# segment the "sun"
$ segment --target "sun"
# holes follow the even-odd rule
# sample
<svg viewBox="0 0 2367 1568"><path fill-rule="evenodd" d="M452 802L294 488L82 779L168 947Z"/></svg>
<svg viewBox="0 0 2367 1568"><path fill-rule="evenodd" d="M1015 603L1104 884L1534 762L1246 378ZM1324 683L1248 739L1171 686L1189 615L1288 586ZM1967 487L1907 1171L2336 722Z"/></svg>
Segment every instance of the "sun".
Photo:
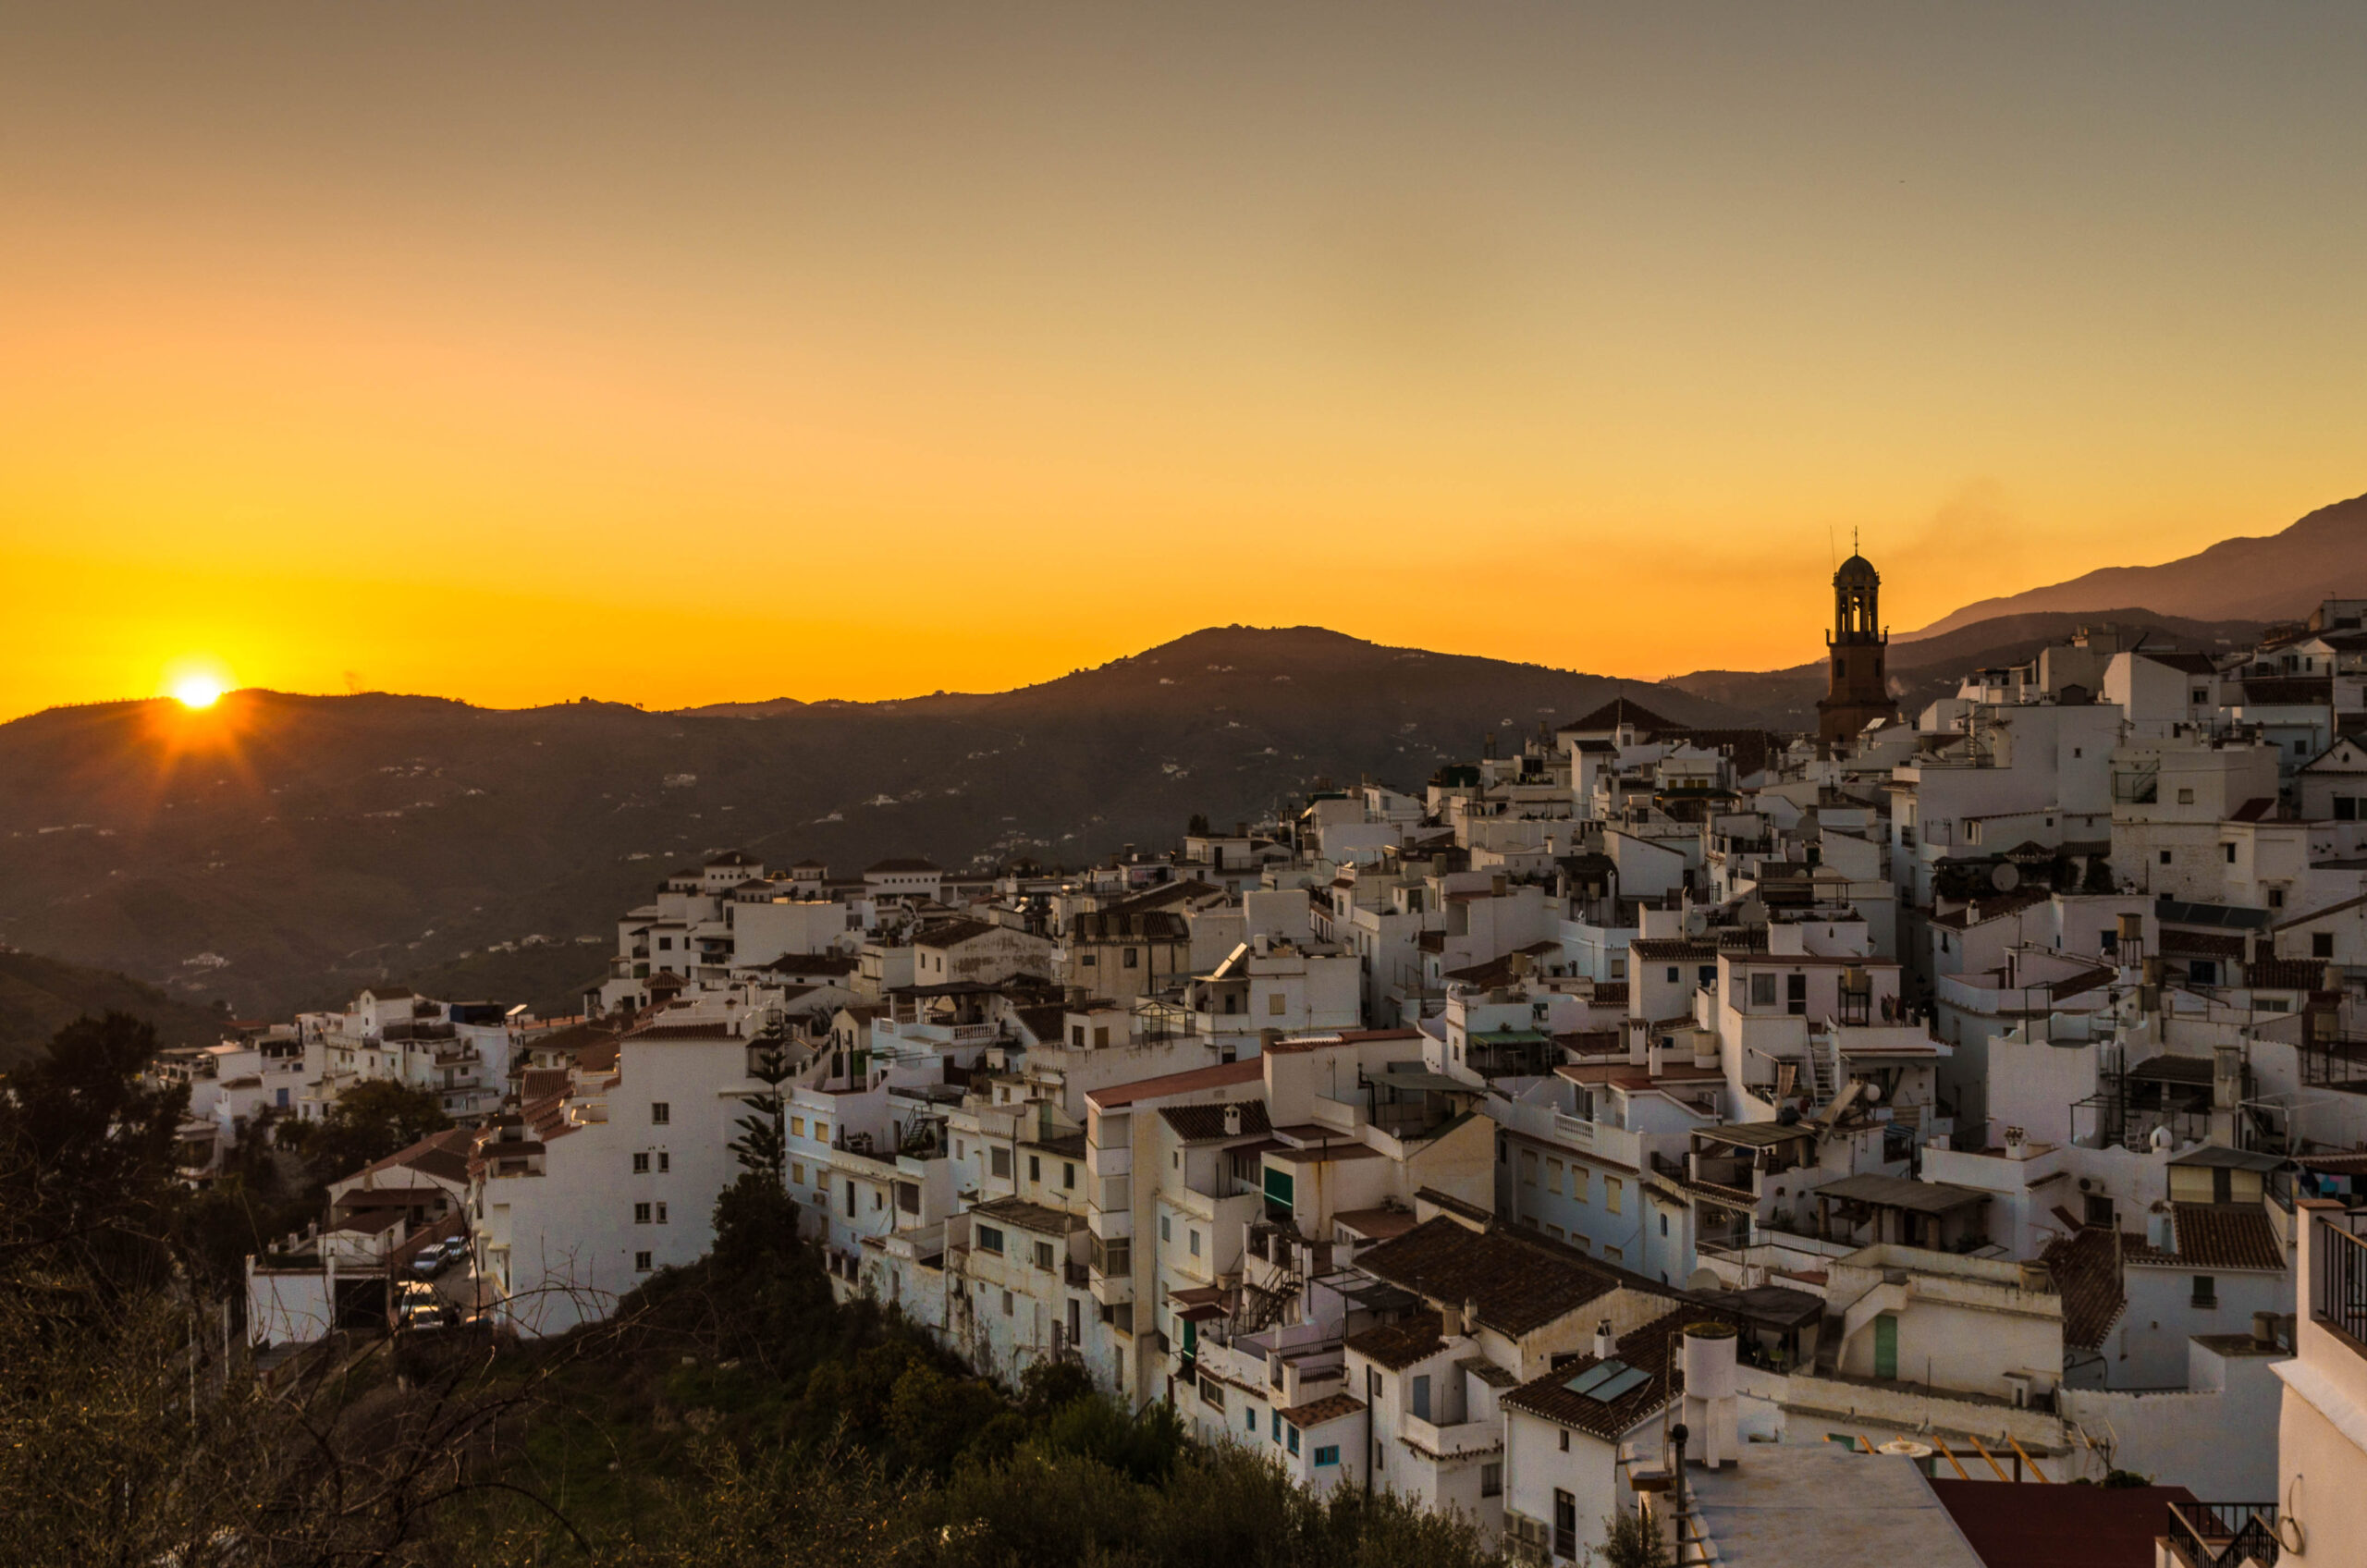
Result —
<svg viewBox="0 0 2367 1568"><path fill-rule="evenodd" d="M222 696L226 688L219 679L212 675L193 674L181 678L173 684L172 695L186 707L193 710L210 707Z"/></svg>

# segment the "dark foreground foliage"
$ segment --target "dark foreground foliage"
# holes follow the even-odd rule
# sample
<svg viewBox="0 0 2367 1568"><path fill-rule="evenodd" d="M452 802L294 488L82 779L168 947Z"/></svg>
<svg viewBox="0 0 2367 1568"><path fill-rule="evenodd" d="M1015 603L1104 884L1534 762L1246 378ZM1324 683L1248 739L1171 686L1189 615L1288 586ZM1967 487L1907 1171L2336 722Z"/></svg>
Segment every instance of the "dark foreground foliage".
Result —
<svg viewBox="0 0 2367 1568"><path fill-rule="evenodd" d="M114 1017L62 1034L50 1060L0 1084L0 1563L244 1568L283 1564L592 1564L601 1568L734 1568L795 1564L927 1568L1201 1568L1209 1564L1451 1568L1493 1561L1469 1527L1353 1491L1318 1501L1252 1452L1196 1448L1164 1407L1132 1414L1093 1393L1077 1368L1048 1365L1009 1391L973 1377L889 1313L838 1304L779 1186L752 1176L723 1195L711 1257L652 1280L610 1322L552 1342L519 1343L474 1328L391 1341L337 1341L263 1378L228 1354L218 1284L232 1225L177 1187L168 1161L180 1104L131 1083L153 1041L134 1021Z"/></svg>

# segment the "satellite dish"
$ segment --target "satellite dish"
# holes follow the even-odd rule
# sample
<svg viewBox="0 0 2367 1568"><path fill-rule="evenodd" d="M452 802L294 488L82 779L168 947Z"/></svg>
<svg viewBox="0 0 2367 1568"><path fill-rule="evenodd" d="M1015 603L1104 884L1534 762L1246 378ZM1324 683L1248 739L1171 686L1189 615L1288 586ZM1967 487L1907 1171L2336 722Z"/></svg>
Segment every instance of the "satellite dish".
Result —
<svg viewBox="0 0 2367 1568"><path fill-rule="evenodd" d="M1993 868L1989 879L1993 888L2002 892L2011 891L2018 886L2020 876L2018 868L2010 863L2001 863Z"/></svg>
<svg viewBox="0 0 2367 1568"><path fill-rule="evenodd" d="M1934 1451L1932 1447L1907 1439L1898 1439L1878 1445L1875 1452L1887 1455L1900 1455L1919 1460L1931 1457Z"/></svg>
<svg viewBox="0 0 2367 1568"><path fill-rule="evenodd" d="M1728 1288L1724 1280L1713 1271L1706 1268L1698 1268L1688 1279L1686 1287L1688 1291L1700 1292L1709 1291L1723 1292Z"/></svg>

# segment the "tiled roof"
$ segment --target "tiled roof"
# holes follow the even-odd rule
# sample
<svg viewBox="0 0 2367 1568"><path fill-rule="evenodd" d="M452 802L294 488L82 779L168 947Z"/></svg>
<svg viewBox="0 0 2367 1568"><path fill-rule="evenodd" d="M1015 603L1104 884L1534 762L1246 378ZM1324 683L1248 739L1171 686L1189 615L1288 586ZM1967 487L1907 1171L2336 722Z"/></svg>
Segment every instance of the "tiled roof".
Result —
<svg viewBox="0 0 2367 1568"><path fill-rule="evenodd" d="M988 922L958 918L935 923L919 927L911 937L912 945L917 947L950 948L990 933L996 928Z"/></svg>
<svg viewBox="0 0 2367 1568"><path fill-rule="evenodd" d="M2052 895L2045 889L2021 888L2011 893L1981 898L1963 908L1932 917L1932 924L1959 930L2017 913L2034 905L2047 901Z"/></svg>
<svg viewBox="0 0 2367 1568"><path fill-rule="evenodd" d="M2244 938L2237 934L2165 929L2161 935L2159 950L2165 956L2193 956L2241 958L2244 949Z"/></svg>
<svg viewBox="0 0 2367 1568"><path fill-rule="evenodd" d="M1363 1331L1344 1341L1346 1350L1363 1355L1387 1370L1400 1370L1446 1348L1441 1334L1441 1318L1439 1313L1417 1313L1398 1322Z"/></svg>
<svg viewBox="0 0 2367 1568"><path fill-rule="evenodd" d="M476 1134L472 1128L451 1128L429 1135L353 1173L354 1178L398 1168L411 1169L435 1179L456 1182L465 1182L468 1175L468 1153Z"/></svg>
<svg viewBox="0 0 2367 1568"><path fill-rule="evenodd" d="M816 954L784 954L763 966L766 970L790 974L847 975L860 968L860 960L852 955L835 953Z"/></svg>
<svg viewBox="0 0 2367 1568"><path fill-rule="evenodd" d="M2280 677L2246 680L2242 686L2242 703L2246 705L2332 705L2332 680L2323 677Z"/></svg>
<svg viewBox="0 0 2367 1568"><path fill-rule="evenodd" d="M1236 1102L1180 1105L1160 1108L1159 1116L1186 1142L1213 1141L1233 1136L1264 1135L1271 1130L1268 1110L1262 1098ZM1239 1112L1238 1132L1229 1132L1225 1124L1228 1111Z"/></svg>
<svg viewBox="0 0 2367 1568"><path fill-rule="evenodd" d="M1607 1404L1571 1390L1570 1382L1597 1365L1600 1358L1589 1354L1561 1366L1501 1397L1503 1405L1609 1439L1617 1439L1662 1408L1670 1397L1671 1348L1685 1325L1717 1317L1709 1308L1687 1305L1628 1333L1617 1341L1615 1359L1646 1375L1643 1381Z"/></svg>
<svg viewBox="0 0 2367 1568"><path fill-rule="evenodd" d="M2118 1272L2115 1234L2109 1228L2087 1228L2050 1244L2042 1256L2063 1304L2064 1343L2080 1349L2092 1350L2100 1347L2127 1305ZM2125 1235L2118 1239L2125 1244L2140 1239Z"/></svg>
<svg viewBox="0 0 2367 1568"><path fill-rule="evenodd" d="M1459 1220L1442 1216L1421 1223L1396 1238L1359 1252L1354 1266L1375 1278L1437 1300L1473 1304L1477 1323L1516 1337L1546 1325L1617 1288L1621 1281L1613 1272L1500 1230L1475 1231Z"/></svg>
<svg viewBox="0 0 2367 1568"><path fill-rule="evenodd" d="M2176 1260L2180 1266L2208 1270L2219 1269L2283 1271L2288 1259L2263 1207L2258 1204L2179 1204L2174 1205Z"/></svg>
<svg viewBox="0 0 2367 1568"><path fill-rule="evenodd" d="M1652 732L1680 728L1673 722L1653 713L1628 698L1620 697L1585 716L1559 727L1557 734L1607 732L1625 725L1632 726L1640 731Z"/></svg>
<svg viewBox="0 0 2367 1568"><path fill-rule="evenodd" d="M2306 958L2282 958L2260 957L2245 967L2245 982L2250 987L2276 989L2312 990L2322 986L2327 965L2326 961Z"/></svg>
<svg viewBox="0 0 2367 1568"><path fill-rule="evenodd" d="M1139 1101L1262 1081L1265 1064L1257 1057L1251 1059L1117 1084L1088 1092L1087 1101L1107 1110Z"/></svg>
<svg viewBox="0 0 2367 1568"><path fill-rule="evenodd" d="M1631 952L1637 957L1652 961L1695 961L1717 958L1719 948L1715 940L1707 938L1679 937L1675 938L1640 938L1630 942Z"/></svg>
<svg viewBox="0 0 2367 1568"><path fill-rule="evenodd" d="M1304 1430L1352 1415L1365 1408L1364 1402L1349 1394L1336 1393L1304 1405L1283 1409L1278 1413L1283 1420Z"/></svg>

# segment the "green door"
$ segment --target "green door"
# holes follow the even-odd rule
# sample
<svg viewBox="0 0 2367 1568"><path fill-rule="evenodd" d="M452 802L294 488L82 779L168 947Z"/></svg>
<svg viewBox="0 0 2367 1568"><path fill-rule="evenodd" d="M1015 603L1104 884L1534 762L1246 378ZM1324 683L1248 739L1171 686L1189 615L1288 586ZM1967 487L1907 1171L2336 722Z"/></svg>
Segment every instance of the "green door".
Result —
<svg viewBox="0 0 2367 1568"><path fill-rule="evenodd" d="M1875 1377L1895 1379L1897 1376L1897 1319L1894 1314L1883 1314L1875 1320Z"/></svg>

